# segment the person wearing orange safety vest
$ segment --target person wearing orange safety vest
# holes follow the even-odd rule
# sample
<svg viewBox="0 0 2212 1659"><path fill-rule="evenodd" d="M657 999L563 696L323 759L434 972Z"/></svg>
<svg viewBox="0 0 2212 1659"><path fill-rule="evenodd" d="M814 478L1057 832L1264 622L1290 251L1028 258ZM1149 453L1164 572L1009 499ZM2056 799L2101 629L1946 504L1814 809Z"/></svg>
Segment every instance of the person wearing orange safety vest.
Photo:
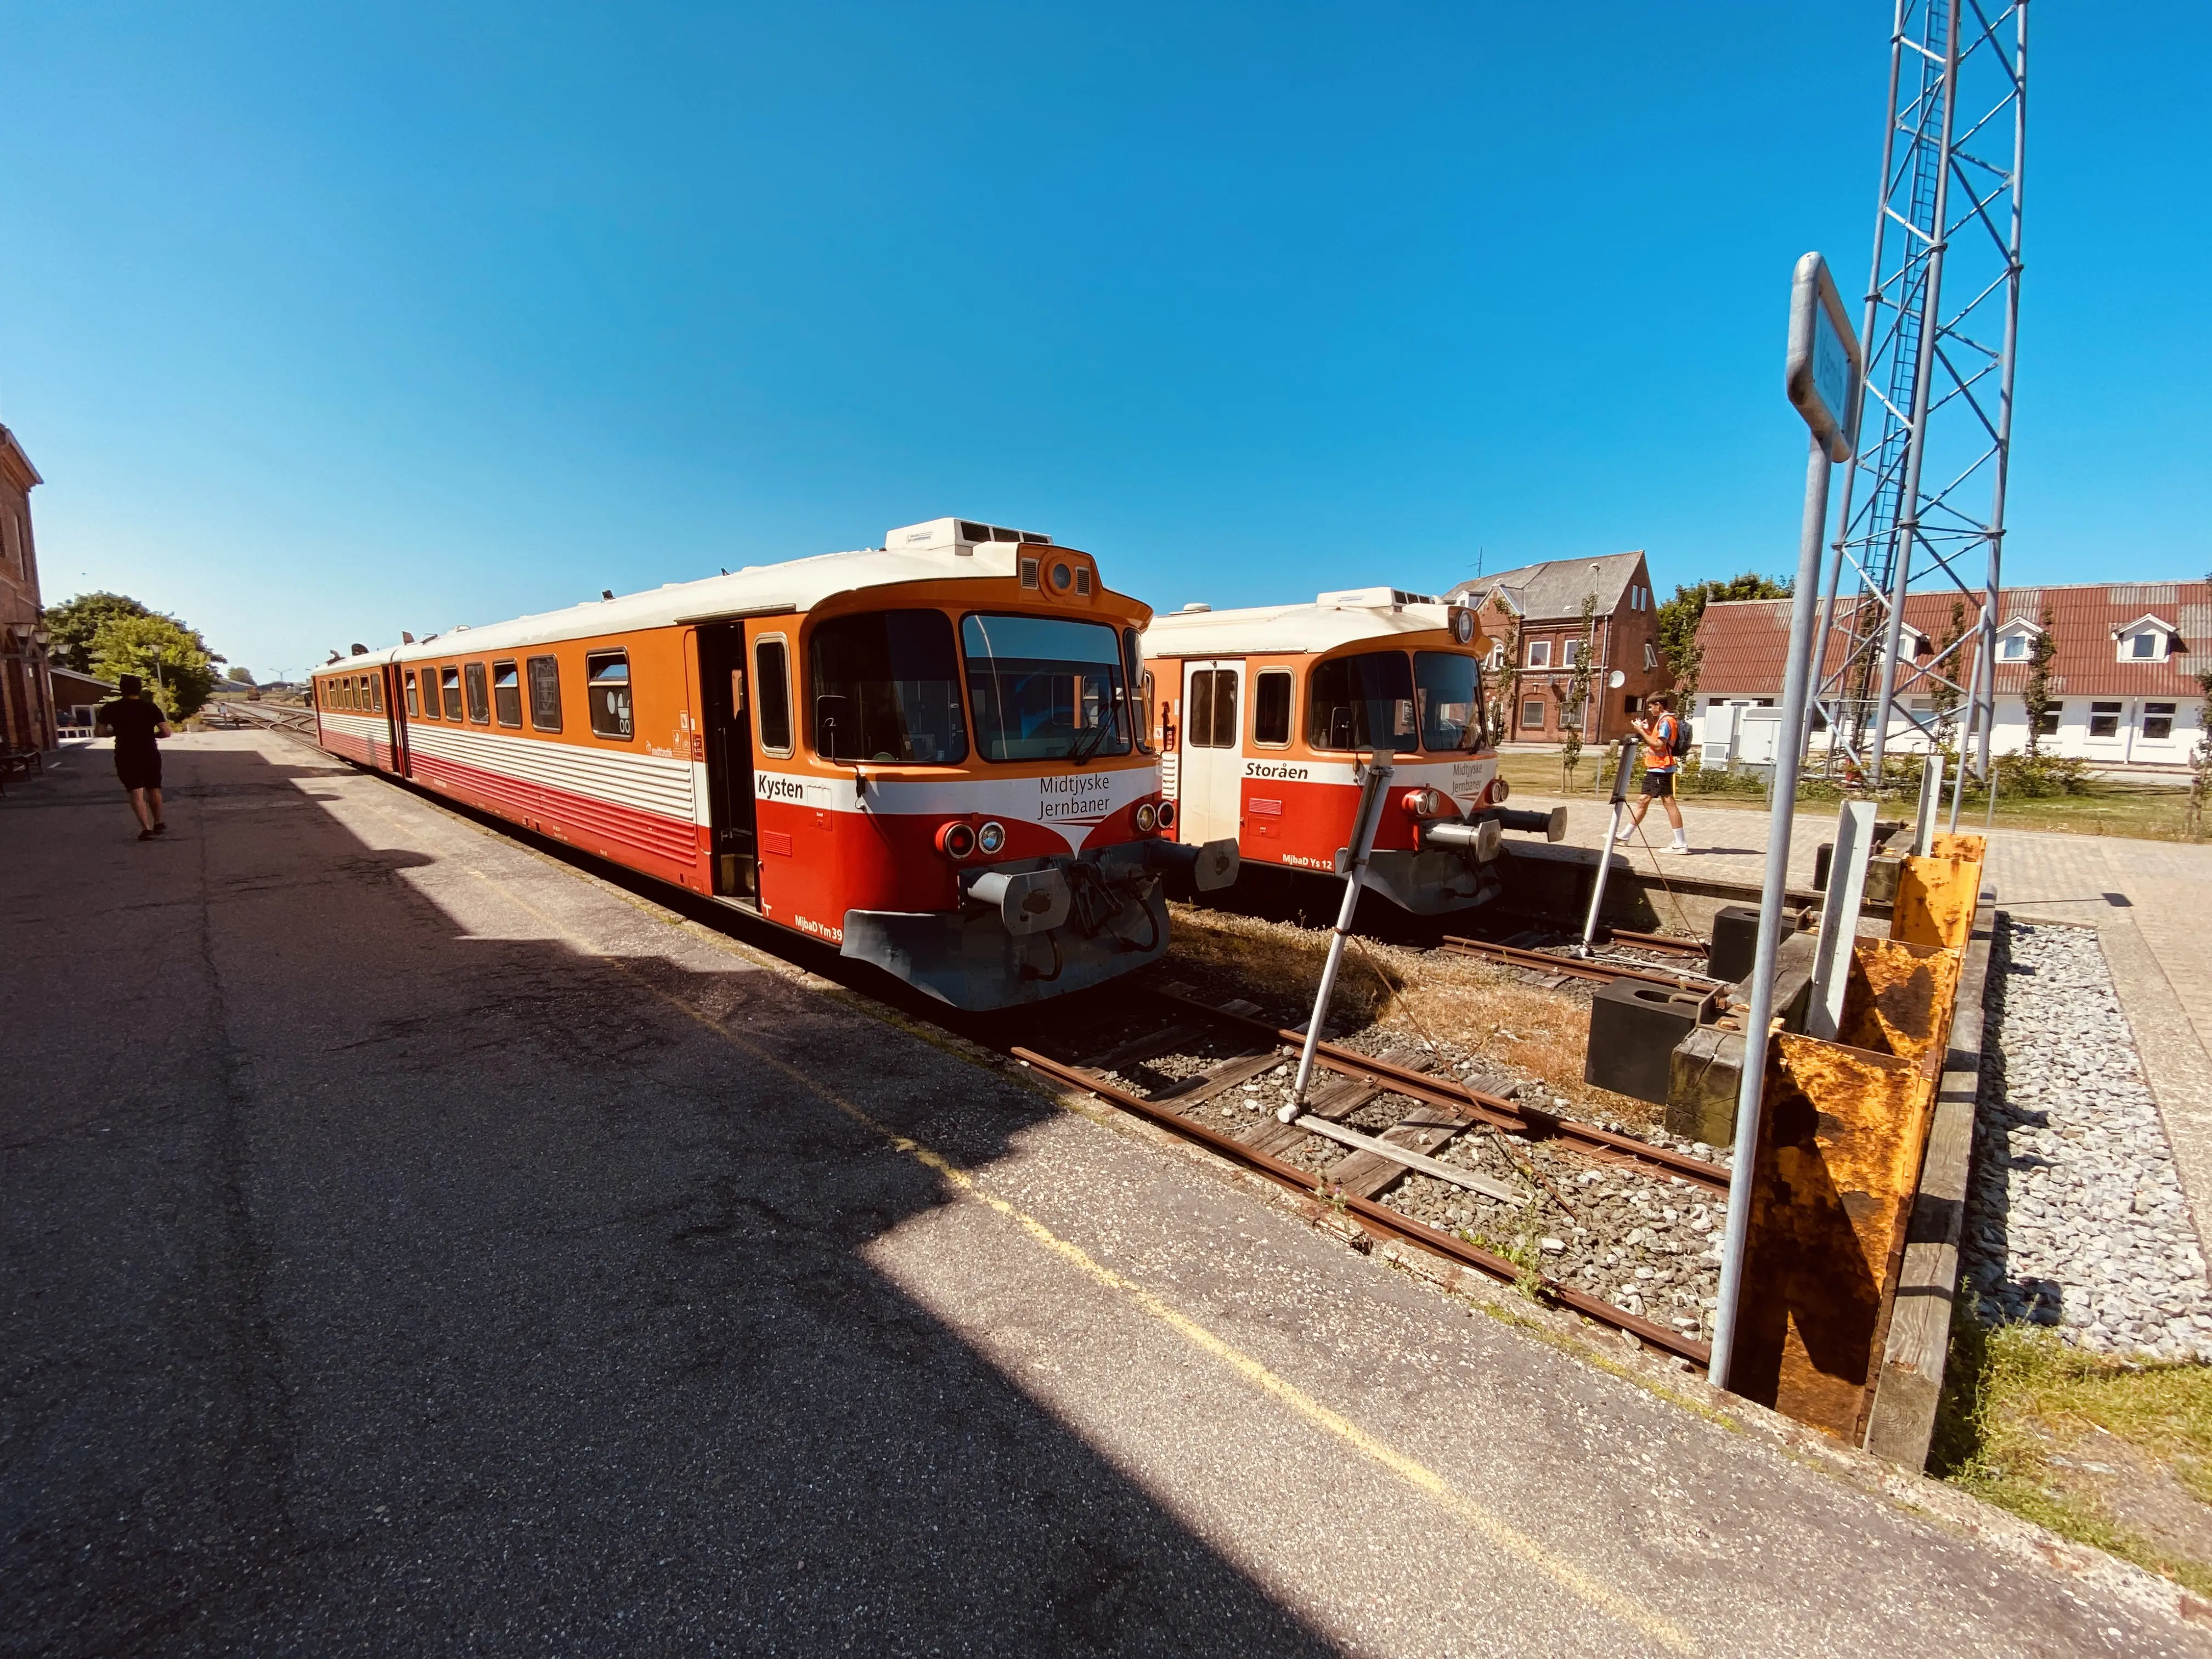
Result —
<svg viewBox="0 0 2212 1659"><path fill-rule="evenodd" d="M1637 833L1654 799L1661 800L1674 833L1669 853L1688 854L1684 823L1675 789L1681 754L1687 750L1686 727L1672 709L1672 696L1657 692L1645 701L1645 718L1631 722L1644 742L1644 773L1640 796L1618 833L1618 840L1626 843Z"/></svg>

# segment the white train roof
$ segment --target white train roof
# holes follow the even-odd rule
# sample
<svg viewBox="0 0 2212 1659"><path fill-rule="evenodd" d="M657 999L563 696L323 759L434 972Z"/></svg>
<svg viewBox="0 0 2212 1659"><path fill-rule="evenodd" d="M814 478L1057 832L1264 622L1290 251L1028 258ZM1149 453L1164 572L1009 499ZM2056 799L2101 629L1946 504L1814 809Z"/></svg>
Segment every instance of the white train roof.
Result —
<svg viewBox="0 0 2212 1659"><path fill-rule="evenodd" d="M832 553L777 563L745 567L738 571L477 627L461 625L426 639L340 658L316 667L314 673L337 673L368 665L480 654L636 630L749 616L804 612L839 594L883 585L1017 576L1021 547L1051 547L1050 538L1031 532L999 532L979 522L948 518L888 531L884 548ZM970 532L1006 536L1010 539L974 540Z"/></svg>
<svg viewBox="0 0 2212 1659"><path fill-rule="evenodd" d="M1322 653L1340 647L1396 635L1446 629L1453 606L1429 596L1385 587L1323 592L1314 603L1217 611L1201 608L1156 615L1144 633L1146 653L1187 658Z"/></svg>

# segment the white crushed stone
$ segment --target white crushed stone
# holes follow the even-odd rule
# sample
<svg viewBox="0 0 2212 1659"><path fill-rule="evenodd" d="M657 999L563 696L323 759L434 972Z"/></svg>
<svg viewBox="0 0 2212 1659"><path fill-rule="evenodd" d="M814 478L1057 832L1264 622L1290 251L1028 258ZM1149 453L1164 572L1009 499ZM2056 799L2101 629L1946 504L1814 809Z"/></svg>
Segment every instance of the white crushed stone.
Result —
<svg viewBox="0 0 2212 1659"><path fill-rule="evenodd" d="M1975 1172L1962 1253L1985 1323L2024 1320L2056 1327L2084 1348L2112 1355L2212 1360L2212 1287L2154 1098L2147 1084L2095 929L2000 919L1991 955L1989 1017L1977 1127Z"/></svg>

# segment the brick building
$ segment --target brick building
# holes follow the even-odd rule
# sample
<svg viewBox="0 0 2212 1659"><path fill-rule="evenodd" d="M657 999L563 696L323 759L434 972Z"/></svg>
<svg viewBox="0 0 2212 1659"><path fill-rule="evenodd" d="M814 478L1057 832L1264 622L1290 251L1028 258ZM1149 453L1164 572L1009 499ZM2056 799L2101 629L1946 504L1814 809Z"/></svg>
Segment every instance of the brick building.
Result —
<svg viewBox="0 0 2212 1659"><path fill-rule="evenodd" d="M40 593L29 505L29 491L42 481L11 431L0 424L0 744L16 750L52 750L58 743L48 674L46 635L40 619Z"/></svg>
<svg viewBox="0 0 2212 1659"><path fill-rule="evenodd" d="M1582 610L1586 595L1593 599L1589 704L1581 712L1583 741L1595 744L1625 735L1645 697L1672 684L1659 649L1655 604L1644 553L1632 551L1590 559L1557 559L1475 579L1451 590L1451 600L1480 606L1486 630L1498 641L1490 664L1492 688L1502 686L1501 674L1518 624L1517 676L1506 727L1506 742L1556 744L1565 737L1577 659L1583 640ZM1623 672L1625 684L1616 690L1606 683L1614 669Z"/></svg>
<svg viewBox="0 0 2212 1659"><path fill-rule="evenodd" d="M2044 752L2114 765L2183 766L2198 737L2203 694L2196 676L2212 666L2212 583L2082 584L2001 590L1992 753L2021 750L2027 738L2024 694L2034 637L2047 611L2055 650L2048 672L2049 708L2040 733ZM1704 653L1693 730L1717 705L1773 702L1779 698L1784 669L1790 600L1717 602L1707 606L1698 633ZM1908 594L1904 611L1903 655L1914 663L1929 663L1951 635L1956 593ZM1899 719L1886 740L1893 750L1917 752L1926 746L1917 730ZM1929 687L1902 686L1905 701L1924 716L1934 711ZM1830 639L1826 667L1832 672L1848 647L1840 627ZM1978 594L1966 605L1970 621Z"/></svg>

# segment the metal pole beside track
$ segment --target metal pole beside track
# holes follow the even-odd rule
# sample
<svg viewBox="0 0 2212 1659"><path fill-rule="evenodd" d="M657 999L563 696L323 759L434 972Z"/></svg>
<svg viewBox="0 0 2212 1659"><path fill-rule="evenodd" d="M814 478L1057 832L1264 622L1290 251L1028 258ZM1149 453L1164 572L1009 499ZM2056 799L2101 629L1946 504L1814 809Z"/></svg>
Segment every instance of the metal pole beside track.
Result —
<svg viewBox="0 0 2212 1659"><path fill-rule="evenodd" d="M1628 769L1638 738L1632 735L1622 739L1612 793L1610 817L1606 838L1599 855L1589 905L1579 947L1580 956L1589 957L1604 896L1609 867L1626 805Z"/></svg>
<svg viewBox="0 0 2212 1659"><path fill-rule="evenodd" d="M1302 1110L1345 948L1351 930L1388 787L1395 768L1388 753L1377 750L1370 754L1346 858L1345 894L1327 956L1290 1101L1277 1114L1280 1121L1292 1122Z"/></svg>
<svg viewBox="0 0 2212 1659"><path fill-rule="evenodd" d="M1710 1378L1727 1387L1742 1279L1759 1137L1775 971L1794 824L1794 807L1806 732L1810 639L1819 611L1820 562L1832 462L1817 434L1811 440L1796 585L1791 609L1791 635L1781 715L1783 741L1776 757L1773 793L1753 969L1749 981L1733 1158Z"/></svg>

